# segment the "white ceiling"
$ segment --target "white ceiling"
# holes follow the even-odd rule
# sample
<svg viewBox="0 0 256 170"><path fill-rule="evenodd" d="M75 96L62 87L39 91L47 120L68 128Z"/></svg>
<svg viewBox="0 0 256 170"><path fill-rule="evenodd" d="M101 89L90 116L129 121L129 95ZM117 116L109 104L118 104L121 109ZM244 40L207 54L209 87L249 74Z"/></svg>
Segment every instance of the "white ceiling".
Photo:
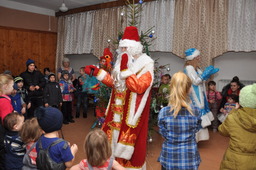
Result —
<svg viewBox="0 0 256 170"><path fill-rule="evenodd" d="M53 10L56 11L58 11L63 1L63 0L9 0L10 1L18 2L21 3L34 6L40 7ZM115 0L64 0L64 1L64 2L69 9L72 9L87 6L103 3L109 2L112 1L117 1Z"/></svg>
<svg viewBox="0 0 256 170"><path fill-rule="evenodd" d="M30 12L41 11L38 9L42 9L44 11L50 11L53 13L58 12L59 10L59 8L63 2L64 1L64 2L68 8L68 9L72 9L81 7L99 4L113 1L117 1L118 0L0 0L0 6L2 6L15 9L22 10ZM31 9L31 11L28 10ZM39 13L41 12L36 12ZM46 14L49 15L51 14Z"/></svg>

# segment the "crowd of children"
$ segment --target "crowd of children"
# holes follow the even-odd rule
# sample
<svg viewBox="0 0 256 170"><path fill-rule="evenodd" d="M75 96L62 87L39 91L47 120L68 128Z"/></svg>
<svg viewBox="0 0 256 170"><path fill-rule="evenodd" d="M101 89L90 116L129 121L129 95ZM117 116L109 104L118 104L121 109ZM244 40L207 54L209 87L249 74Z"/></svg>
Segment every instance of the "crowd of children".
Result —
<svg viewBox="0 0 256 170"><path fill-rule="evenodd" d="M74 86L68 71L64 69L58 82L55 75L49 68L44 68L44 76L40 71L36 69L35 62L31 58L26 61L27 70L20 75L15 77L11 75L11 71L6 74L0 74L0 159L0 169L57 169L50 166L58 167L61 169L65 169L65 167L71 167L74 156L77 151L77 145L69 146L65 140L58 141L58 130L60 130L63 124L74 123L72 112L72 100L77 96L76 118L80 117L80 106L83 105L83 117L87 118L87 106L88 102L87 97L88 90L97 90L95 89L90 89L87 82L90 76L84 73L84 67L81 67L77 85ZM56 162L60 165L55 165L49 164L49 167L45 167L45 160L37 160L37 155L41 154L40 149L44 150L49 148L50 157L54 159L51 162ZM49 146L55 141L61 142ZM41 157L46 158L43 153ZM75 91L77 95L73 95ZM31 111L31 106L33 110Z"/></svg>
<svg viewBox="0 0 256 170"><path fill-rule="evenodd" d="M70 119L71 115L67 113L63 114L58 108L60 106L70 105L64 102L70 102L70 92L73 92L74 88L67 75L65 71L62 75L63 79L57 84L54 73L49 73L48 77L49 81L44 90L44 105L37 108L34 113L35 117L25 120L24 114L27 109L13 109L12 102L10 96L18 96L20 102L13 102L16 104L18 103L26 108L27 104L23 100L21 95L17 92L18 88L16 82L22 83L22 77L15 78L15 83L12 76L5 74L0 74L0 112L1 122L0 130L1 154L0 169L12 170L15 169L45 169L63 169L70 168L73 163L75 155L78 149L76 143L70 146L68 142L60 138L59 137L59 131L65 121ZM95 153L96 156L91 155L87 156L88 164L94 167L105 167L106 165L115 169L125 169L110 157L111 155L111 148L104 132L99 130L91 132L86 139L86 143L85 150L91 150L90 152ZM92 146L95 142L99 142L100 148L92 148ZM65 96L64 97L60 94L64 92ZM22 91L22 87L20 86L20 91Z"/></svg>
<svg viewBox="0 0 256 170"><path fill-rule="evenodd" d="M126 158L127 154L122 147L117 153L122 156L114 160L111 145L105 132L99 129L95 129L88 133L85 139L84 149L86 159L81 160L79 164L73 165L78 148L76 144L71 144L59 136L63 124L74 123L72 112L72 102L75 96L77 101L75 118L79 118L81 104L83 108L83 117L87 119L88 101L88 94L96 94L101 84L95 77L96 73L91 76L85 73L85 67L80 67L80 75L75 86L73 85L71 73L63 67L58 83L55 74L50 72L49 68L44 68L44 75L39 71L35 69L35 62L30 59L26 62L27 70L15 78L7 74L0 74L0 169L12 170L17 169L29 170L33 169L54 170L63 170L67 168L74 170L110 169L125 170L123 166L127 167L130 158ZM190 59L187 55L187 61L196 60L186 65L185 73L181 72L175 73L172 78L168 73L161 77L161 83L158 89L157 103L161 109L158 116L159 133L163 136L164 140L158 161L162 164L162 170L175 169L198 169L201 159L198 151L196 134L202 129L202 107L196 106L191 96L194 81L188 73L192 65L196 68L196 64L190 64L196 61L199 54ZM229 85L224 87L222 94L216 90L216 82L208 81L208 90L205 97L208 102L209 108L213 115L212 127L214 132L220 131L222 135L231 137L230 144L221 163L221 169L256 169L256 164L252 163L255 158L256 120L256 84L244 87L235 76ZM100 67L110 74L112 68L109 64L109 58L101 57ZM128 68L128 56L125 52L122 57L120 68L125 72ZM202 73L199 77L203 83L211 74ZM65 59L63 65L72 70L69 66L69 60ZM122 136L124 142L132 140ZM104 98L109 98L109 93L104 93ZM99 117L104 117L103 112L99 111ZM106 109L98 105L98 109ZM87 68L97 68L95 65ZM210 70L215 72L214 68Z"/></svg>

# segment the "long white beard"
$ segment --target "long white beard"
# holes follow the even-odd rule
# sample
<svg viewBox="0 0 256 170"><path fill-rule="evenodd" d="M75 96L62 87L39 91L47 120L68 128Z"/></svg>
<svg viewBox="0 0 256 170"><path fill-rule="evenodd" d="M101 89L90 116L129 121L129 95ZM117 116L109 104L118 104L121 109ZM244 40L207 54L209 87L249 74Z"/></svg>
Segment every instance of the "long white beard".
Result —
<svg viewBox="0 0 256 170"><path fill-rule="evenodd" d="M125 53L122 53L118 55L117 58L114 68L111 75L112 75L113 81L114 79L114 84L115 88L119 91L124 91L126 88L126 84L125 79L121 79L120 75L121 71L120 73L120 67L122 55ZM128 62L128 68L131 68L132 66L132 58L129 54L128 57L129 55Z"/></svg>

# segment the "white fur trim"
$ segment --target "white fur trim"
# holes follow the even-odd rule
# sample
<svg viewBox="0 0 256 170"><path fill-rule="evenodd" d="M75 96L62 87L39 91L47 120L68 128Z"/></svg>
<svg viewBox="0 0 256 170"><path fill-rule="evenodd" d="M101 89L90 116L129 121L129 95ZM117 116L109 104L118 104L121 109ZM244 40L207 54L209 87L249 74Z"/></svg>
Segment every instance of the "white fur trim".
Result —
<svg viewBox="0 0 256 170"><path fill-rule="evenodd" d="M123 40L120 40L119 43L119 47L134 47L138 45L138 44L142 44L138 41L126 39Z"/></svg>
<svg viewBox="0 0 256 170"><path fill-rule="evenodd" d="M122 105L123 103L124 102L120 99L116 98L115 100L115 104L118 105Z"/></svg>
<svg viewBox="0 0 256 170"><path fill-rule="evenodd" d="M202 121L201 122L201 126L204 128L211 125L211 122L207 114L206 114L202 116L201 117Z"/></svg>
<svg viewBox="0 0 256 170"><path fill-rule="evenodd" d="M140 72L139 73L137 76L137 78L149 71L152 77L152 80L150 85L144 93L138 108L136 112L135 109L137 97L137 93L130 92L132 96L131 96L129 112L128 113L128 117L126 121L127 125L134 126L136 125L139 120L144 109L150 92L153 81L154 74L153 73L154 68L153 61L150 57L144 54L138 58L135 62L133 66L133 71L136 73Z"/></svg>
<svg viewBox="0 0 256 170"><path fill-rule="evenodd" d="M121 122L121 118L120 114L114 114L114 116L113 121L116 122Z"/></svg>
<svg viewBox="0 0 256 170"><path fill-rule="evenodd" d="M107 72L105 70L101 69L100 68L98 75L95 77L100 81L102 81L105 77L107 74Z"/></svg>
<svg viewBox="0 0 256 170"><path fill-rule="evenodd" d="M200 100L198 99L195 91L193 87L192 88L192 94L191 92L192 96L192 97L197 107L201 108L200 109L204 108L204 100L203 95L202 88L199 84L198 86L199 96Z"/></svg>
<svg viewBox="0 0 256 170"><path fill-rule="evenodd" d="M106 117L109 110L111 101L112 100L109 100L108 103L105 113L105 115ZM110 95L111 97L112 95L112 90Z"/></svg>
<svg viewBox="0 0 256 170"><path fill-rule="evenodd" d="M192 60L196 57L200 55L200 51L196 49L192 55L188 56L187 55L185 59L187 60L185 61Z"/></svg>
<svg viewBox="0 0 256 170"><path fill-rule="evenodd" d="M133 74L135 74L130 70L128 69L124 71L121 71L120 75L121 79L125 79Z"/></svg>
<svg viewBox="0 0 256 170"><path fill-rule="evenodd" d="M134 151L134 146L126 145L119 143L118 143L115 150L114 155L116 157L122 158L128 160L130 160L132 155Z"/></svg>
<svg viewBox="0 0 256 170"><path fill-rule="evenodd" d="M209 135L208 128L201 128L196 134L196 140L197 142L207 140L209 140Z"/></svg>
<svg viewBox="0 0 256 170"><path fill-rule="evenodd" d="M212 120L213 122L214 118L213 113L211 111L206 114L211 122Z"/></svg>
<svg viewBox="0 0 256 170"><path fill-rule="evenodd" d="M113 129L112 138L111 145L113 152L112 153L112 157L114 155L114 151L117 145L117 141L119 136L120 131L115 129Z"/></svg>

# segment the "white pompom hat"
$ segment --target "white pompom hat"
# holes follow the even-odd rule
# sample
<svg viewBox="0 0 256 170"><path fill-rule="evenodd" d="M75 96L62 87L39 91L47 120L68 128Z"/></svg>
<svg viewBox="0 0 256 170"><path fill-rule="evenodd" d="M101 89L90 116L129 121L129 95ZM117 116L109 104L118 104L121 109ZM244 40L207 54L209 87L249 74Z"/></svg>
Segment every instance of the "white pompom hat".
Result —
<svg viewBox="0 0 256 170"><path fill-rule="evenodd" d="M196 57L200 55L200 51L195 48L189 48L191 49L187 49L185 52L186 57L185 58L186 61L191 60L192 60Z"/></svg>

